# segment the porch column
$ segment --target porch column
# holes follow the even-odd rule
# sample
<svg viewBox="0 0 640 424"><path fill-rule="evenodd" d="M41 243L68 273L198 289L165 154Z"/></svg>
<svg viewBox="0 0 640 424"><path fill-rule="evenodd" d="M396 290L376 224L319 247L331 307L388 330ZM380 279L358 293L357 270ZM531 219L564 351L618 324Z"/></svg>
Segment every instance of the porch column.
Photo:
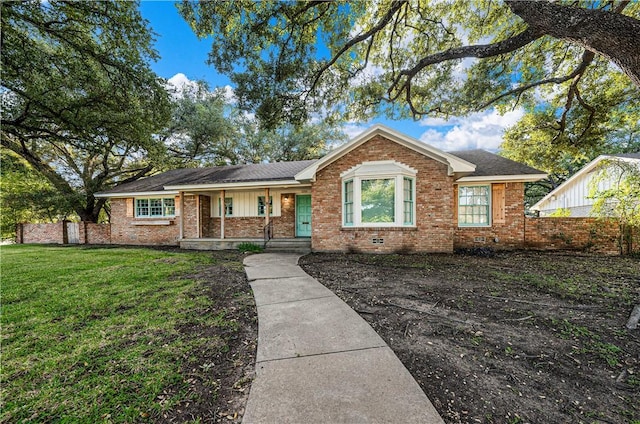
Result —
<svg viewBox="0 0 640 424"><path fill-rule="evenodd" d="M179 218L178 222L179 228L179 238L181 241L184 237L184 192L180 190L179 195Z"/></svg>
<svg viewBox="0 0 640 424"><path fill-rule="evenodd" d="M196 217L197 238L202 238L201 214L200 196L201 195L197 194L195 195Z"/></svg>
<svg viewBox="0 0 640 424"><path fill-rule="evenodd" d="M267 186L267 188L265 188L265 226L269 225L270 217L270 207L269 196L270 190Z"/></svg>
<svg viewBox="0 0 640 424"><path fill-rule="evenodd" d="M220 204L219 202L220 207L219 209L221 221L220 219L220 238L223 239L225 238L225 218L226 214L225 195L225 190L221 190L220 195Z"/></svg>

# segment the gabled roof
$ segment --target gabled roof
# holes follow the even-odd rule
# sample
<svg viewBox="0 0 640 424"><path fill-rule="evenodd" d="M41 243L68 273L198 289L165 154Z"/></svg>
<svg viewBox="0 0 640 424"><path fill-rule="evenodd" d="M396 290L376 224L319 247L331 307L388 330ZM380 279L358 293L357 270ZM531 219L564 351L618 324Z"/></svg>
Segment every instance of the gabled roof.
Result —
<svg viewBox="0 0 640 424"><path fill-rule="evenodd" d="M450 154L428 145L413 138L380 124L376 124L347 143L332 151L316 162L306 168L296 175L296 180L301 181L313 181L317 172L328 165L366 142L375 136L380 135L390 140L424 155L442 163L448 165L450 175L463 175L471 173L475 171L475 165L463 159Z"/></svg>
<svg viewBox="0 0 640 424"><path fill-rule="evenodd" d="M447 153L382 125L378 124L318 160L267 163L243 165L235 165L201 168L176 169L115 187L113 189L96 194L96 197L123 197L147 195L176 194L180 191L190 191L235 188L270 187L306 184L314 180L316 172L379 134L390 140L440 162L448 166L449 174L455 176L458 181L533 181L543 178L547 175L527 166L482 150L476 150Z"/></svg>
<svg viewBox="0 0 640 424"><path fill-rule="evenodd" d="M115 187L110 190L99 193L95 197L115 197L125 195L145 193L146 194L155 194L159 193L168 194L181 190L199 188L208 189L212 188L239 185L254 185L251 183L273 183L288 182L292 184L298 184L294 179L295 175L303 169L316 161L314 160L282 162L242 165L234 165L203 168L192 168L172 170Z"/></svg>
<svg viewBox="0 0 640 424"><path fill-rule="evenodd" d="M544 209L543 207L546 202L554 196L561 194L571 187L571 186L583 176L595 170L603 160L620 160L633 163L637 163L640 167L640 152L638 153L621 154L611 155L601 155L586 165L567 180L553 190L531 207L531 210L539 211Z"/></svg>
<svg viewBox="0 0 640 424"><path fill-rule="evenodd" d="M495 181L536 181L546 177L548 175L541 171L523 164L483 150L476 150L449 152L453 155L476 165L476 170L472 173L458 179L458 182L484 181L488 180Z"/></svg>

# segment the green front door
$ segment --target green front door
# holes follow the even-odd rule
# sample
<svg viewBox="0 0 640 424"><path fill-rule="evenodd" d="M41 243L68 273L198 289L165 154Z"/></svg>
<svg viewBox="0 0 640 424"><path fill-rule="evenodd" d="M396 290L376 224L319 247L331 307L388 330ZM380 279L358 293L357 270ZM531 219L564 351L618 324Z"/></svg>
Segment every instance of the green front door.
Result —
<svg viewBox="0 0 640 424"><path fill-rule="evenodd" d="M311 219L312 215L311 210L311 195L296 195L296 237L311 237Z"/></svg>

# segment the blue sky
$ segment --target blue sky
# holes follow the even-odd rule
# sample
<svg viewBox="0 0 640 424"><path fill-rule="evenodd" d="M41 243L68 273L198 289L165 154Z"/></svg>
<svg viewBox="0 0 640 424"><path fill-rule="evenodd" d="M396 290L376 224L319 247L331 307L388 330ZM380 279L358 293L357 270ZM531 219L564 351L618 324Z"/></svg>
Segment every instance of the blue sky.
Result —
<svg viewBox="0 0 640 424"><path fill-rule="evenodd" d="M150 65L159 76L173 81L204 80L212 87L230 86L230 80L225 76L217 73L215 67L205 64L211 47L209 41L199 41L190 28L178 13L173 1L160 1L142 0L140 8L142 16L149 21L150 26L156 34L155 48L162 58ZM405 120L392 121L382 118L364 123L353 123L345 125L344 130L349 136L354 136L374 123L381 123L438 148L448 151L480 148L492 151L497 150L505 127L512 125L522 116L522 111L517 110L501 116L494 111L487 111L464 117L453 117L447 120L432 118L425 118L419 121Z"/></svg>

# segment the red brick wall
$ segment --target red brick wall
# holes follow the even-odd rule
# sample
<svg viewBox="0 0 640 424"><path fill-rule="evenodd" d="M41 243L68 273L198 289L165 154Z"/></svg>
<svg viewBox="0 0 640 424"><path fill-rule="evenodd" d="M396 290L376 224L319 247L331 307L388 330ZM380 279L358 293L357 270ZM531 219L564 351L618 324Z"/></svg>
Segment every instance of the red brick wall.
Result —
<svg viewBox="0 0 640 424"><path fill-rule="evenodd" d="M525 218L525 234L524 247L530 249L553 250L567 249L572 250L587 250L611 254L619 254L619 228L616 220L601 221L594 218L566 218L547 217L543 218ZM634 236L634 247L636 251L640 249L640 232L636 229Z"/></svg>
<svg viewBox="0 0 640 424"><path fill-rule="evenodd" d="M63 244L64 221L54 223L29 223L19 224L16 232L17 236L16 243L55 244Z"/></svg>
<svg viewBox="0 0 640 424"><path fill-rule="evenodd" d="M458 227L456 218L454 233L454 248L460 248L489 247L496 249L507 249L522 248L524 240L524 223L525 219L524 214L524 184L520 182L505 183L505 194L504 223L492 222L491 227ZM454 196L453 202L455 208L456 200Z"/></svg>
<svg viewBox="0 0 640 424"><path fill-rule="evenodd" d="M272 220L274 221L273 228L273 238L295 238L295 229L296 225L295 220L295 200L296 196L295 193L283 193L281 196L281 213L280 217L273 217Z"/></svg>
<svg viewBox="0 0 640 424"><path fill-rule="evenodd" d="M312 190L313 223L312 228L312 246L314 251L357 251L382 253L399 251L406 252L449 252L453 250L453 215L452 211L453 179L447 175L447 166L380 136L376 136L337 160L318 172ZM394 160L418 170L416 177L416 228L342 228L342 184L340 174L364 161ZM383 243L373 243L373 239L382 239Z"/></svg>
<svg viewBox="0 0 640 424"><path fill-rule="evenodd" d="M127 216L127 199L111 199L111 243L116 244L147 245L174 245L178 243L179 233L178 217L171 219L137 219L132 216ZM169 221L171 225L134 225L153 222L154 221ZM176 205L178 202L178 198L176 198Z"/></svg>
<svg viewBox="0 0 640 424"><path fill-rule="evenodd" d="M80 243L89 244L111 244L111 224L99 224L87 222L80 222L79 228L80 238Z"/></svg>

